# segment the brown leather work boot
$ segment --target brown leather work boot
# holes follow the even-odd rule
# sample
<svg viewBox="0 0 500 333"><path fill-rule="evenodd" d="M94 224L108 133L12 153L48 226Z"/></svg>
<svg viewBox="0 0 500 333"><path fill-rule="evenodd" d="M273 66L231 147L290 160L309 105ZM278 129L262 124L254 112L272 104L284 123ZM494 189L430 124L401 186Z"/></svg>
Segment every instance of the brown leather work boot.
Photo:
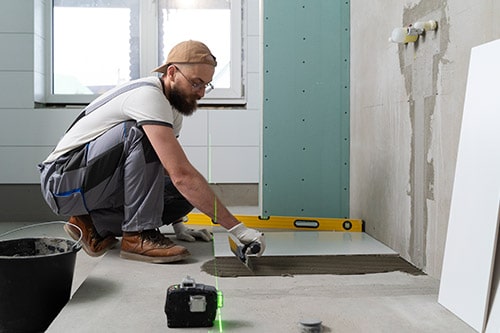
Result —
<svg viewBox="0 0 500 333"><path fill-rule="evenodd" d="M115 237L111 236L104 237L100 236L94 226L90 216L88 215L81 215L79 216L71 216L69 220L68 224L64 225L64 228L68 235L75 240L80 239L80 229L83 233L81 241L84 250L89 256L96 257L103 255L108 250L115 246L118 241ZM74 227L70 225L76 225L78 228Z"/></svg>
<svg viewBox="0 0 500 333"><path fill-rule="evenodd" d="M135 233L124 232L122 240L120 256L123 258L153 263L168 263L182 260L190 256L189 251L184 247L176 244L166 237L158 230L154 229Z"/></svg>

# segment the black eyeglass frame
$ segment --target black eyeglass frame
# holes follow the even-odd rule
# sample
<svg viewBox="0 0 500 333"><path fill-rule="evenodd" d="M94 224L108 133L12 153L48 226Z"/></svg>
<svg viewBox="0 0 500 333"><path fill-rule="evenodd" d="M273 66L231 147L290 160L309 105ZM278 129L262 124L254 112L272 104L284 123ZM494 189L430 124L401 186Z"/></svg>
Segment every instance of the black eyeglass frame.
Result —
<svg viewBox="0 0 500 333"><path fill-rule="evenodd" d="M185 76L185 75L178 67L174 65L174 69L175 67L177 71L190 83L193 90L200 90L203 88L205 89L205 93L207 93L213 89L215 88L211 82L205 83L196 83L191 80Z"/></svg>

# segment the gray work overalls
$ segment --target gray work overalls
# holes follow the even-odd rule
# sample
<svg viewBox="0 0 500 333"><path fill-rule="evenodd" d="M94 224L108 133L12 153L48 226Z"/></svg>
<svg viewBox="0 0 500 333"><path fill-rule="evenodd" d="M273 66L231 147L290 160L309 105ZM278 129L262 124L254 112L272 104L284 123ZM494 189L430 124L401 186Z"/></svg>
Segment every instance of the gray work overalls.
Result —
<svg viewBox="0 0 500 333"><path fill-rule="evenodd" d="M52 162L39 164L41 175L41 188L43 196L50 207L56 214L65 216L90 214L97 231L104 237L110 234L121 236L122 231L133 232L158 228L165 224L169 224L181 218L194 208L179 192L172 183L150 143L142 128L137 126L135 121L129 120L118 124L100 136L85 145L65 154ZM74 122L103 105L102 101L98 106L90 104ZM128 89L125 85L125 90L109 96L103 100L108 101Z"/></svg>

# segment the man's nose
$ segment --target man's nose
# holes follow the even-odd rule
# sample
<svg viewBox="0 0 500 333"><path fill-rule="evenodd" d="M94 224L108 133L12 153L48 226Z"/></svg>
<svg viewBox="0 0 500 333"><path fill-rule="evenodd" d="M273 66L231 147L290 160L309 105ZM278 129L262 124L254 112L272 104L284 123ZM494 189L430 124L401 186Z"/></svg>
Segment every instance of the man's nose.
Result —
<svg viewBox="0 0 500 333"><path fill-rule="evenodd" d="M196 93L199 98L200 99L204 97L205 93L205 88L206 90L205 86L203 86L197 90Z"/></svg>

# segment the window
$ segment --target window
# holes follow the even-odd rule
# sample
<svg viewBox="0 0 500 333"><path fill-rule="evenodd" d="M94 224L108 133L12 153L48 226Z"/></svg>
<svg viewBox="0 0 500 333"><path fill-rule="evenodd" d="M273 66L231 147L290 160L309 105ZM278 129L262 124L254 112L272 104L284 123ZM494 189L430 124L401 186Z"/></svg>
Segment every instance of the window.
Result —
<svg viewBox="0 0 500 333"><path fill-rule="evenodd" d="M214 89L199 104L244 104L242 82L242 57L241 0L158 0L154 1L134 0L53 0L51 9L52 33L52 54L47 96L47 103L81 104L89 102L99 95L120 83L146 76L152 75L151 70L164 62L171 47L182 40L193 39L205 42L217 58L218 63L213 81Z"/></svg>

